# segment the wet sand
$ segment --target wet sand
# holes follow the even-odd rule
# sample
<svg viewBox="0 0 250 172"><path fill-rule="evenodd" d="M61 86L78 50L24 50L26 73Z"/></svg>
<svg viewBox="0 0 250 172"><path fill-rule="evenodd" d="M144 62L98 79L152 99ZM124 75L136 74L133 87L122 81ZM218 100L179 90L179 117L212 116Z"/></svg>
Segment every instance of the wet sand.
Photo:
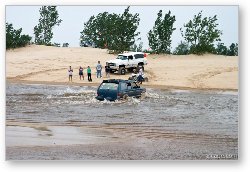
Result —
<svg viewBox="0 0 250 172"><path fill-rule="evenodd" d="M153 136L157 134L157 132L151 131L136 137L125 135L117 137L113 136L112 131L108 132L98 129L85 128L86 132L81 132L81 134L74 133L74 139L70 136L66 134L59 138L52 137L50 138L39 135L40 136L30 137L34 134L33 132L29 133L25 132L28 139L23 138L24 143L14 143L17 141L17 137L13 137L13 143L6 148L6 159L9 160L209 160L238 159L237 139L215 137L207 135L192 135L185 133L181 134L171 133L165 133L165 137L163 137L164 133L158 133L158 136ZM13 127L7 127L8 134L12 134L30 130L28 129L20 129L20 127L16 128L18 131L13 131ZM49 127L55 130L66 131L62 128L68 128L68 131L79 130L79 127ZM23 132L18 136L23 137ZM230 148L225 151L225 147ZM87 134L89 137L85 138Z"/></svg>
<svg viewBox="0 0 250 172"><path fill-rule="evenodd" d="M25 127L21 126L20 122L17 126L12 126L9 124L6 129L6 134L8 137L5 144L9 147L18 146L26 147L24 146L45 146L66 145L89 144L101 143L105 141L106 135L111 134L108 132L103 131L105 130L100 130L88 128L71 126L50 126L28 125L24 125Z"/></svg>

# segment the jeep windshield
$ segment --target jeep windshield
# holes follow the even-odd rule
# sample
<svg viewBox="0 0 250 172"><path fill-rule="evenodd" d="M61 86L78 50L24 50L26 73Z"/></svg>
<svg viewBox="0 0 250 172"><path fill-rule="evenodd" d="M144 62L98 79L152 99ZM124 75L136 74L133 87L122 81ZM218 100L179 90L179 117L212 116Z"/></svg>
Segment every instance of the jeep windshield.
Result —
<svg viewBox="0 0 250 172"><path fill-rule="evenodd" d="M104 90L117 90L118 86L118 84L116 83L102 83L102 84L99 89Z"/></svg>
<svg viewBox="0 0 250 172"><path fill-rule="evenodd" d="M125 60L127 60L127 56L119 55L118 56L116 59Z"/></svg>

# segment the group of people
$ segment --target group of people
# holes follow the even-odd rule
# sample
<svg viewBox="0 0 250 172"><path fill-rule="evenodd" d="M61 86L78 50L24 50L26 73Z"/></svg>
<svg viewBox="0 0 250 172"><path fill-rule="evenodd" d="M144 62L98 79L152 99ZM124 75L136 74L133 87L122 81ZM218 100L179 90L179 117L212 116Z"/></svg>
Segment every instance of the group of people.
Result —
<svg viewBox="0 0 250 172"><path fill-rule="evenodd" d="M100 61L98 61L98 64L96 66L96 74L97 76L95 77L99 78L102 78L102 64L101 66ZM69 82L71 81L72 83L73 70L71 66L69 66L68 72L69 78ZM79 76L80 80L83 79L84 81L84 75L83 71L84 71L83 67L80 66L79 69ZM88 81L91 82L92 82L91 74L91 70L90 66L87 67L87 71ZM109 66L105 66L106 77L109 78L110 76L110 68Z"/></svg>
<svg viewBox="0 0 250 172"><path fill-rule="evenodd" d="M68 71L69 79L69 83L71 81L72 83L73 70L71 66L70 65ZM91 74L91 69L89 65L87 68L87 74L89 83L90 82L92 81ZM80 66L79 69L79 74L80 80L83 79L84 81L84 77L83 70L84 70L83 67Z"/></svg>
<svg viewBox="0 0 250 172"><path fill-rule="evenodd" d="M98 78L102 78L102 64L101 66L100 61L98 61L98 64L96 66L96 77ZM140 84L142 84L143 78L143 71L142 67L140 67L137 78L137 82ZM71 66L69 66L68 72L69 78L69 82L72 82L73 70ZM106 67L105 65L105 69L106 77L109 78L110 78L110 75L111 69L109 65L107 65ZM83 71L84 71L83 67L80 66L79 69L79 76L80 80L84 79L84 75ZM90 66L87 67L87 71L88 81L91 82L92 82L91 74L91 70ZM134 72L135 74L135 71Z"/></svg>

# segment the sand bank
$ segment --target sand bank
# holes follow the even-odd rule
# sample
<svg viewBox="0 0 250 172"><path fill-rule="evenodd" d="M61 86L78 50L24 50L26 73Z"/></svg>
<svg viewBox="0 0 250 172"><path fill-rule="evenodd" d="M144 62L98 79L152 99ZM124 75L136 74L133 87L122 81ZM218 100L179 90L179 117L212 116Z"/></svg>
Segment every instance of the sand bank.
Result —
<svg viewBox="0 0 250 172"><path fill-rule="evenodd" d="M6 72L7 82L29 83L71 85L99 85L105 77L104 70L103 73L104 77L98 80L95 76L95 67L99 59L104 67L106 60L114 59L117 55L108 54L105 49L89 48L48 47L44 46L31 45L27 47L13 50L8 50L6 53ZM149 81L143 85L160 88L183 89L202 89L234 90L238 90L238 57L234 57L214 55L205 55L201 56L191 55L184 56L170 55L148 55L148 64L145 68L145 72L149 79ZM86 69L89 65L92 69L92 74L93 82L89 83L86 78ZM70 65L74 68L73 76L73 83L69 83L67 70ZM85 80L79 80L78 70L80 65L85 69L84 72ZM111 74L111 78L119 79L127 79L130 75L129 73L125 75Z"/></svg>

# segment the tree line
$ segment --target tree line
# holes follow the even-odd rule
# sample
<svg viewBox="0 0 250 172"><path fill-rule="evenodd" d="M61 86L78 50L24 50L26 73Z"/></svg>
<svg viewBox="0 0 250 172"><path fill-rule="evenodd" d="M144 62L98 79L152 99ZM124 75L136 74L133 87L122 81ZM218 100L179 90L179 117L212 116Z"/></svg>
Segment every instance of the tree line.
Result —
<svg viewBox="0 0 250 172"><path fill-rule="evenodd" d="M23 35L21 34L22 30L22 28L16 30L14 29L12 24L6 23L6 49L13 48L23 47L30 43L30 42L32 38L28 35Z"/></svg>
<svg viewBox="0 0 250 172"><path fill-rule="evenodd" d="M88 21L84 23L83 29L80 33L80 46L84 47L91 46L97 48L105 48L111 53L119 53L125 51L141 51L159 54L174 54L178 55L195 54L202 55L200 54L209 53L233 56L238 55L238 43L233 43L227 48L221 40L222 31L218 29L217 16L215 15L211 17L203 17L201 11L179 29L183 39L175 49L171 52L172 35L175 30L174 25L176 21L175 15L171 14L170 10L165 15L161 9L157 15L153 28L149 30L147 36L149 43L150 50L142 50L143 44L141 41L137 46L136 42L140 40L140 32L137 31L140 22L139 13L131 14L129 5L122 14L118 14L105 12L99 14L95 16L91 16ZM40 14L39 23L34 28L35 42L33 43L40 45L46 45L61 46L57 43L51 43L51 39L53 38L53 34L52 30L56 25L59 26L62 21L59 16L56 6L44 6L39 9ZM15 30L11 24L6 23L6 48L14 48L24 46L30 42L31 38L29 35L21 35L22 29ZM64 46L68 45L68 43L64 43Z"/></svg>

